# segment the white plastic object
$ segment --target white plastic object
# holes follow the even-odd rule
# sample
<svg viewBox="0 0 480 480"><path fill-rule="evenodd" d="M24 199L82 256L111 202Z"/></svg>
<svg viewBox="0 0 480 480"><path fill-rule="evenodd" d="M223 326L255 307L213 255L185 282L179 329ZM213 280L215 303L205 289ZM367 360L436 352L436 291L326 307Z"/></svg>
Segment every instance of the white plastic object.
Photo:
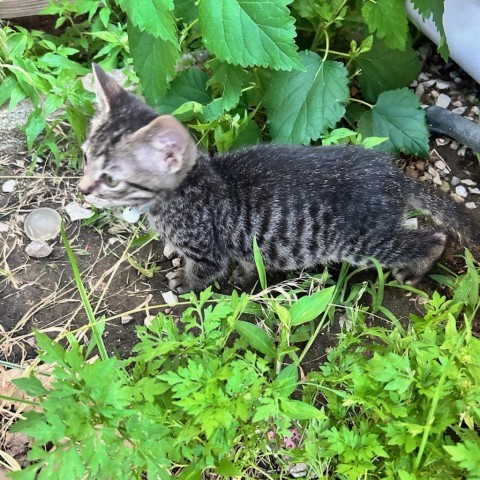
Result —
<svg viewBox="0 0 480 480"><path fill-rule="evenodd" d="M473 78L480 84L480 0L445 0L443 21L447 42L450 52L450 57L460 66ZM440 35L433 21L430 19L423 20L422 16L414 9L411 1L407 1L406 4L408 16L428 38L438 45L440 40Z"/></svg>
<svg viewBox="0 0 480 480"><path fill-rule="evenodd" d="M24 229L27 236L32 240L49 240L54 238L60 233L61 219L60 213L48 207L41 207L29 213L25 219L24 224Z"/></svg>

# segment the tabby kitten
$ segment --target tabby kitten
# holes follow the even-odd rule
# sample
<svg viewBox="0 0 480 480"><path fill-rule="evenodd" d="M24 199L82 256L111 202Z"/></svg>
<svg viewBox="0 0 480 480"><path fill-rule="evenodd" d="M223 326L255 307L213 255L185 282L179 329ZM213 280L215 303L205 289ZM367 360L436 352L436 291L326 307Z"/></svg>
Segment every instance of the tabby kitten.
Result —
<svg viewBox="0 0 480 480"><path fill-rule="evenodd" d="M172 116L159 116L142 101L122 88L98 66L94 65L99 108L92 122L88 140L85 144L86 169L78 187L93 203L108 206L126 205L147 208L150 222L166 241L171 243L184 260L184 266L168 275L170 287L180 292L201 289L216 279L226 275L231 261L238 262L237 279L246 281L254 272L252 245L256 236L267 271L299 270L330 262L347 261L353 265L368 265L375 256L383 266L394 269L395 278L401 282L417 282L429 271L444 249L447 237L443 230L428 228L413 230L405 226L406 213L419 208L436 222L461 235L465 231L462 208L426 190L393 166L389 155L355 146L321 147L262 145L211 156L199 150L186 128Z"/></svg>

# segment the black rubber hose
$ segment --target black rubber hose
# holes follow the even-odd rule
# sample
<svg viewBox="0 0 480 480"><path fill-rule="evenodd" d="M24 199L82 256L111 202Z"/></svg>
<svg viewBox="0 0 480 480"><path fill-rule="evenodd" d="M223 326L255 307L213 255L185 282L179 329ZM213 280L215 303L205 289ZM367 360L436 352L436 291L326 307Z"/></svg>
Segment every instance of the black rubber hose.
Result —
<svg viewBox="0 0 480 480"><path fill-rule="evenodd" d="M472 121L443 108L435 106L426 107L426 114L429 127L431 132L444 134L456 140L460 143L470 148L476 152L480 152L480 125Z"/></svg>

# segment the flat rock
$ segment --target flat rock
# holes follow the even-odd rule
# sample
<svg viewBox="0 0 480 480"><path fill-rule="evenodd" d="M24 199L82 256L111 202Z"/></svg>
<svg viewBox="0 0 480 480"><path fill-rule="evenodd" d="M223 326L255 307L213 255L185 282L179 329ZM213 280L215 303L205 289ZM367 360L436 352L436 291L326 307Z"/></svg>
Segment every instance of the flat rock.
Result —
<svg viewBox="0 0 480 480"><path fill-rule="evenodd" d="M461 183L468 186L473 187L477 185L477 182L474 181L470 179L463 179L465 180L461 180Z"/></svg>
<svg viewBox="0 0 480 480"><path fill-rule="evenodd" d="M26 253L32 258L43 258L48 257L52 253L53 249L48 244L48 243L42 240L34 240L27 245L25 249Z"/></svg>
<svg viewBox="0 0 480 480"><path fill-rule="evenodd" d="M474 202L467 202L466 204L465 202L465 207L469 209L475 209L477 208L477 204Z"/></svg>
<svg viewBox="0 0 480 480"><path fill-rule="evenodd" d="M461 197L466 198L468 194L467 189L462 185L457 185L455 189L455 193Z"/></svg>

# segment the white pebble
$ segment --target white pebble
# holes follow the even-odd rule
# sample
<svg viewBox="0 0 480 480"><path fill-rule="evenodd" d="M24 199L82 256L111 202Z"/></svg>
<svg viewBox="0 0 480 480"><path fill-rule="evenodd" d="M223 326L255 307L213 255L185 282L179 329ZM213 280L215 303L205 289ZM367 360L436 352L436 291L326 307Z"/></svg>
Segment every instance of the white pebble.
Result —
<svg viewBox="0 0 480 480"><path fill-rule="evenodd" d="M9 224L6 222L0 222L0 233L7 233L9 230Z"/></svg>
<svg viewBox="0 0 480 480"><path fill-rule="evenodd" d="M178 298L172 291L168 291L166 292L162 292L161 294L166 304L172 306L176 305L178 302Z"/></svg>
<svg viewBox="0 0 480 480"><path fill-rule="evenodd" d="M86 219L91 217L95 214L91 209L85 208L81 205L76 202L72 202L65 206L65 210L69 217L71 221L81 220Z"/></svg>
<svg viewBox="0 0 480 480"><path fill-rule="evenodd" d="M458 185L455 189L455 193L460 196L466 198L468 194L467 189L462 185Z"/></svg>
<svg viewBox="0 0 480 480"><path fill-rule="evenodd" d="M149 315L145 317L144 321L144 325L146 326L150 326L153 322L156 316L152 315Z"/></svg>
<svg viewBox="0 0 480 480"><path fill-rule="evenodd" d="M443 108L447 108L451 102L451 99L448 95L441 93L436 100L436 106L442 107Z"/></svg>
<svg viewBox="0 0 480 480"><path fill-rule="evenodd" d="M452 150L457 150L459 147L459 143L455 141L452 141L449 146L449 149Z"/></svg>
<svg viewBox="0 0 480 480"><path fill-rule="evenodd" d="M172 266L176 268L179 268L181 265L181 259L179 258L176 258L172 259Z"/></svg>
<svg viewBox="0 0 480 480"><path fill-rule="evenodd" d="M429 80L422 82L422 84L425 88L429 88L433 86L436 83L435 80Z"/></svg>
<svg viewBox="0 0 480 480"><path fill-rule="evenodd" d="M453 176L451 180L451 184L452 186L456 186L460 183L460 179L458 177L454 176Z"/></svg>
<svg viewBox="0 0 480 480"><path fill-rule="evenodd" d="M171 259L174 254L176 253L175 248L171 243L167 242L164 247L163 254L167 259Z"/></svg>
<svg viewBox="0 0 480 480"><path fill-rule="evenodd" d="M416 88L415 92L417 96L421 97L425 92L425 90L422 84L419 84Z"/></svg>
<svg viewBox="0 0 480 480"><path fill-rule="evenodd" d="M48 256L52 253L53 249L48 244L48 243L43 240L34 240L27 245L25 249L26 253L33 258L43 258Z"/></svg>
<svg viewBox="0 0 480 480"><path fill-rule="evenodd" d="M404 220L403 225L407 228L413 230L419 229L418 228L418 219L415 217L411 217L413 218L408 218Z"/></svg>
<svg viewBox="0 0 480 480"><path fill-rule="evenodd" d="M465 205L466 208L471 209L476 209L477 207L476 203L472 202L467 202Z"/></svg>
<svg viewBox="0 0 480 480"><path fill-rule="evenodd" d="M479 114L480 110L480 108L477 106L473 106L471 109L471 113L478 114Z"/></svg>
<svg viewBox="0 0 480 480"><path fill-rule="evenodd" d="M465 156L467 147L465 146L463 146L457 151L457 155L463 157Z"/></svg>
<svg viewBox="0 0 480 480"><path fill-rule="evenodd" d="M451 85L447 82L442 81L438 80L436 82L436 87L440 90L445 90L449 88L450 86Z"/></svg>
<svg viewBox="0 0 480 480"><path fill-rule="evenodd" d="M477 185L478 184L474 181L470 179L465 179L461 181L462 184L473 187Z"/></svg>
<svg viewBox="0 0 480 480"><path fill-rule="evenodd" d="M124 315L120 317L121 323L122 324L126 324L130 323L133 319L134 318L130 315Z"/></svg>
<svg viewBox="0 0 480 480"><path fill-rule="evenodd" d="M480 189L478 188L470 188L468 189L470 194L480 195Z"/></svg>
<svg viewBox="0 0 480 480"><path fill-rule="evenodd" d="M15 191L17 185L17 181L16 181L12 179L4 182L2 186L2 192L7 193L11 193Z"/></svg>

